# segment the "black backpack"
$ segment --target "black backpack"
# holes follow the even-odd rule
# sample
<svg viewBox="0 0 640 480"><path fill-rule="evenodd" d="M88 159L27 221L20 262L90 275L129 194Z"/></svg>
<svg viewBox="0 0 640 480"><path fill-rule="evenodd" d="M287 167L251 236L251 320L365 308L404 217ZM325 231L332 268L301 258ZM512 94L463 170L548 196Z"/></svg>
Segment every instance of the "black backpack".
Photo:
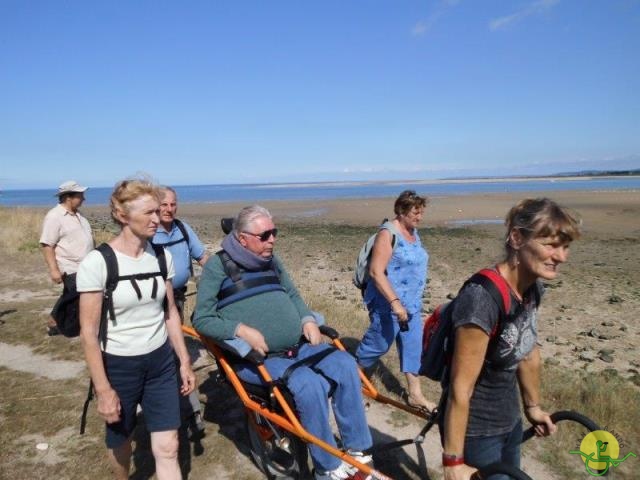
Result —
<svg viewBox="0 0 640 480"><path fill-rule="evenodd" d="M77 337L80 331L79 314L79 293L75 290L76 277L76 273L67 275L64 279L65 285L68 281L73 283L73 290L63 294L55 305L53 315L59 330L65 337Z"/></svg>
<svg viewBox="0 0 640 480"><path fill-rule="evenodd" d="M107 269L107 277L103 294L103 298L98 337L103 347L103 351L106 347L107 333L109 319L114 323L116 319L114 309L112 295L120 281L126 280L130 281L139 299L143 297L136 281L153 278L154 282L152 290L152 298L156 298L158 289L156 276L161 276L164 282L166 281L168 273L164 247L149 242L154 250L156 257L158 261L159 271L120 276L117 259L114 251L107 243L103 243L95 248L103 256ZM86 425L86 418L90 401L93 399L94 393L92 380L90 380L88 392L84 405L81 419L80 434L84 434ZM167 309L167 301L165 297L164 302L164 308Z"/></svg>

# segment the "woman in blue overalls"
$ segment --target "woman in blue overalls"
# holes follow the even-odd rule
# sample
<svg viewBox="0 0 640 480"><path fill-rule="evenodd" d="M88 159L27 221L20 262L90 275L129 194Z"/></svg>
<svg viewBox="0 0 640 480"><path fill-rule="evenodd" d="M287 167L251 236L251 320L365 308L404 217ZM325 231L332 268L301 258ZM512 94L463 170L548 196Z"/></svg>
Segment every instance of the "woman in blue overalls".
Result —
<svg viewBox="0 0 640 480"><path fill-rule="evenodd" d="M421 318L422 298L427 276L428 253L421 243L417 228L423 216L427 202L427 198L417 195L415 191L408 190L402 192L396 200L394 206L395 218L381 226L374 243L369 269L371 279L367 285L364 296L364 300L369 312L371 324L361 340L356 353L359 365L366 369L374 365L379 358L387 352L395 339L399 353L401 370L406 376L408 388L407 403L412 406L431 410L436 405L427 400L422 393L418 374L420 363L423 323Z"/></svg>

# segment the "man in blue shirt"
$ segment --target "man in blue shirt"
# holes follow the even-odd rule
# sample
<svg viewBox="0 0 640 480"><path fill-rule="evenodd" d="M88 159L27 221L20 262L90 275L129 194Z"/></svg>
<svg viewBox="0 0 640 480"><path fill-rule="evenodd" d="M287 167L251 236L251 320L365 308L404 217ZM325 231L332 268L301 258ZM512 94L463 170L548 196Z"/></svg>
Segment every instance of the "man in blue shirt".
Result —
<svg viewBox="0 0 640 480"><path fill-rule="evenodd" d="M207 262L208 256L202 243L189 225L176 218L177 206L177 193L170 187L161 187L160 222L157 231L152 240L154 244L163 246L169 250L172 256L175 269L175 275L172 280L175 302L184 323L184 306L188 280L193 275L192 260L197 261L202 267ZM197 433L202 433L204 429L199 399L196 390L189 395L188 402L182 402L182 412L191 417Z"/></svg>
<svg viewBox="0 0 640 480"><path fill-rule="evenodd" d="M193 275L192 260L197 261L202 267L209 258L203 245L191 227L186 223L176 219L177 205L177 196L175 190L169 187L161 187L160 224L152 240L154 244L165 246L172 254L175 270L175 276L172 282L176 304L182 316L183 313L184 296L189 278Z"/></svg>

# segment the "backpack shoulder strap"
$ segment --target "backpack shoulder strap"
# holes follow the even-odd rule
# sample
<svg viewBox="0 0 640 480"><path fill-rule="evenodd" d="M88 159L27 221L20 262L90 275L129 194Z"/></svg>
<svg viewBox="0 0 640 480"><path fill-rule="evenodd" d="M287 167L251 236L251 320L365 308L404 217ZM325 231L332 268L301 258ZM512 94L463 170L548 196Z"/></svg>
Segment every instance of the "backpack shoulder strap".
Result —
<svg viewBox="0 0 640 480"><path fill-rule="evenodd" d="M492 269L482 269L471 277L466 283L474 283L483 287L490 295L498 307L500 313L498 322L491 333L492 337L496 335L500 324L506 321L509 312L511 308L511 298L509 286L504 278L496 271Z"/></svg>
<svg viewBox="0 0 640 480"><path fill-rule="evenodd" d="M380 229L385 229L389 231L391 235L391 241L392 249L395 249L397 243L397 239L400 234L400 233L396 228L392 222L385 219L382 223L380 227Z"/></svg>
<svg viewBox="0 0 640 480"><path fill-rule="evenodd" d="M103 345L103 350L106 346L108 321L108 316L115 321L115 316L112 295L117 286L119 279L119 271L117 259L114 251L111 246L106 243L103 243L96 248L102 255L106 265L107 275L103 297L103 302L98 335L99 340Z"/></svg>
<svg viewBox="0 0 640 480"><path fill-rule="evenodd" d="M162 245L158 245L150 242L157 258L160 270L163 280L167 281L168 271L165 250Z"/></svg>
<svg viewBox="0 0 640 480"><path fill-rule="evenodd" d="M154 244L150 242L155 253L159 266L161 275L164 281L167 281L168 272L165 249L163 246ZM168 309L168 303L167 298L165 293L165 297L163 301L163 308L166 312ZM152 298L156 298L156 281L154 278L154 285L152 293Z"/></svg>
<svg viewBox="0 0 640 480"><path fill-rule="evenodd" d="M190 276L194 277L193 263L191 258L190 241L189 235L187 230L184 224L180 219L174 218L174 222L180 231L182 235L184 240L187 244L187 250Z"/></svg>
<svg viewBox="0 0 640 480"><path fill-rule="evenodd" d="M174 218L174 222L180 231L184 239L189 246L189 235L186 228L184 224L180 219Z"/></svg>
<svg viewBox="0 0 640 480"><path fill-rule="evenodd" d="M107 277L105 289L110 292L114 291L118 283L119 271L117 260L115 253L111 246L106 243L103 243L96 247L96 248L102 255L105 261L107 269Z"/></svg>

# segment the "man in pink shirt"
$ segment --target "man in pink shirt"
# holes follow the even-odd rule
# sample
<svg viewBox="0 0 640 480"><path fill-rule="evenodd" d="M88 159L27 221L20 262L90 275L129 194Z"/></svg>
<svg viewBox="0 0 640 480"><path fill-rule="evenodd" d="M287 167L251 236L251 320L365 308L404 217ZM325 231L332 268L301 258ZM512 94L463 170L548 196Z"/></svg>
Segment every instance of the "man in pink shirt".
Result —
<svg viewBox="0 0 640 480"><path fill-rule="evenodd" d="M79 326L77 315L77 308L76 273L81 260L94 248L94 244L91 228L86 218L81 215L78 210L85 198L83 193L88 189L71 180L60 185L57 194L59 202L57 206L51 209L45 216L40 243L48 270L52 281L57 284L63 283L63 292L53 308L47 324L47 332L50 336L62 333L68 336L78 336ZM64 308L64 325L56 323L56 319L61 319L60 312Z"/></svg>

